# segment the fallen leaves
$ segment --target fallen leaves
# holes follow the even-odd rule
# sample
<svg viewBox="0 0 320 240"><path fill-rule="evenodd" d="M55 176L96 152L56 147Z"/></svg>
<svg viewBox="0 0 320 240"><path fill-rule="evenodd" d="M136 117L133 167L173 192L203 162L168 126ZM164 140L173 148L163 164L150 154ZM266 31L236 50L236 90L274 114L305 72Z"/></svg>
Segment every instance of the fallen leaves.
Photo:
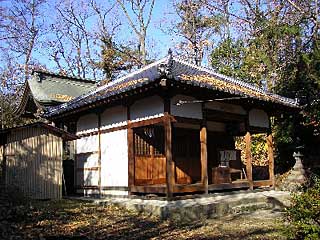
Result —
<svg viewBox="0 0 320 240"><path fill-rule="evenodd" d="M247 216L242 216L200 221L189 224L181 224L168 221L163 221L132 211L128 211L119 207L108 205L96 205L92 203L72 200L60 200L62 201L37 202L32 209L26 208L25 220L16 222L12 217L5 222L5 226L10 228L10 231L0 237L0 239L7 239L11 236L15 239L175 239L249 239L253 239L261 237L261 239L281 239L279 227L272 218L266 219Z"/></svg>

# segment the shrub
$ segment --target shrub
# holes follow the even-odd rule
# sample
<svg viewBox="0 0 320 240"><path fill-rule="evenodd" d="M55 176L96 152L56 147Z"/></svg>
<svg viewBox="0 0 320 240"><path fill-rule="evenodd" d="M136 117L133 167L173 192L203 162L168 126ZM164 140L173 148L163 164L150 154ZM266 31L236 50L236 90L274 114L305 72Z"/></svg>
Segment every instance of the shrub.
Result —
<svg viewBox="0 0 320 240"><path fill-rule="evenodd" d="M291 206L286 209L286 215L289 222L289 225L285 232L288 238L293 239L320 239L320 179L318 175L313 175L307 185L303 189L302 193L296 193L292 195Z"/></svg>

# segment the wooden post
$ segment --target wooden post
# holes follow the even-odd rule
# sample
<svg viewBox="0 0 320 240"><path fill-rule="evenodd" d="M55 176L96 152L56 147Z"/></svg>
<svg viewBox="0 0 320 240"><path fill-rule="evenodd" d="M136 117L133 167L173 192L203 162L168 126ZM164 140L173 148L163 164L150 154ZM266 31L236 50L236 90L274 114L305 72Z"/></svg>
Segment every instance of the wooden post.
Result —
<svg viewBox="0 0 320 240"><path fill-rule="evenodd" d="M267 138L268 153L269 171L269 180L270 180L272 184L271 187L274 188L275 186L274 168L274 161L273 144L273 138L271 133L268 133Z"/></svg>
<svg viewBox="0 0 320 240"><path fill-rule="evenodd" d="M127 133L128 154L128 183L129 195L132 195L131 190L134 185L135 174L134 170L135 166L134 151L134 134L133 129L131 125L130 116L130 105L128 105L127 108L127 122L128 126Z"/></svg>
<svg viewBox="0 0 320 240"><path fill-rule="evenodd" d="M98 183L99 191L99 195L101 198L102 190L102 183L101 185L102 179L101 162L101 114L100 112L97 114L98 118L98 164L99 174Z"/></svg>
<svg viewBox="0 0 320 240"><path fill-rule="evenodd" d="M201 125L200 132L200 150L201 172L201 182L203 185L205 194L208 194L208 162L207 157L208 159L207 146L207 129L206 114L204 102L202 105L203 121Z"/></svg>
<svg viewBox="0 0 320 240"><path fill-rule="evenodd" d="M6 170L7 165L6 158L6 150L7 138L7 134L4 134L2 141L1 139L1 144L2 146L0 146L1 147L2 147L2 161L1 167L2 173L2 179L0 179L0 185L4 185L0 187L6 188L6 174L7 168Z"/></svg>
<svg viewBox="0 0 320 240"><path fill-rule="evenodd" d="M172 197L173 195L173 190L175 182L174 171L174 166L172 158L172 125L170 117L168 114L165 114L164 121L165 141L165 146L166 166L166 189L167 197L168 199Z"/></svg>
<svg viewBox="0 0 320 240"><path fill-rule="evenodd" d="M251 136L250 132L247 132L245 136L245 142L246 146L245 150L246 164L247 180L249 181L250 190L253 190L253 185L252 168L252 163L251 146Z"/></svg>
<svg viewBox="0 0 320 240"><path fill-rule="evenodd" d="M206 124L204 124L201 126L200 133L200 137L201 155L201 181L203 185L205 193L208 194L208 171L207 167L208 163L207 158L207 129Z"/></svg>

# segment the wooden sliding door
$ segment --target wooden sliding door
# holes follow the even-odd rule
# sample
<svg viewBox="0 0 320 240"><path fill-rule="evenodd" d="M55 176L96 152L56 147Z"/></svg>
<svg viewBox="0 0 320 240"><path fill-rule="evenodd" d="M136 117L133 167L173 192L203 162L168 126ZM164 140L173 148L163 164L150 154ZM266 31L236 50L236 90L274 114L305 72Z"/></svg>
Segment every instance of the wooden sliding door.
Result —
<svg viewBox="0 0 320 240"><path fill-rule="evenodd" d="M143 185L162 184L166 183L166 159L164 153L164 130L162 126L145 126L147 127L134 128L134 136L135 170L135 185Z"/></svg>

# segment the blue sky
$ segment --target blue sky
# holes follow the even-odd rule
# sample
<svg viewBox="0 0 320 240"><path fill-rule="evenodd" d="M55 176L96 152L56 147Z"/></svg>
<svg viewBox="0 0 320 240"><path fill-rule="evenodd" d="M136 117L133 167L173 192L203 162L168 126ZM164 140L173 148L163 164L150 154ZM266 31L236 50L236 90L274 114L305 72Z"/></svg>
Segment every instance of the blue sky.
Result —
<svg viewBox="0 0 320 240"><path fill-rule="evenodd" d="M172 1L160 0L156 0L155 5L153 10L152 19L149 26L147 33L147 50L152 55L149 57L158 59L166 55L169 48L174 48L175 44L176 44L178 39L173 37L168 34L164 33L163 29L165 28L165 25L170 24L173 20L173 16L170 12ZM119 19L122 23L122 28L118 35L118 38L123 41L132 40L136 37L129 25L127 24L127 20L121 10L118 10L117 17L116 15L118 21ZM47 55L47 50L45 46L44 48L40 48L34 52L34 58L38 60L40 64L46 65L49 69L54 69L55 65L49 58ZM53 6L59 1L49 0L48 5L42 8L45 16L45 21L48 25L53 22L53 19L57 13ZM4 7L10 7L12 1L4 0L0 0L0 5ZM101 4L104 4L105 1L101 0L96 1ZM46 38L50 38L50 33L43 37ZM69 2L73 2L69 0L65 0L64 3ZM78 3L82 1L77 1L73 1ZM111 1L111 3L117 1L115 0ZM85 3L87 1L83 1Z"/></svg>
<svg viewBox="0 0 320 240"><path fill-rule="evenodd" d="M165 56L167 53L169 48L174 48L177 43L178 43L179 37L175 36L171 36L163 30L168 26L172 26L170 25L175 21L175 17L172 11L172 0L169 1L165 0L156 0L155 5L153 11L153 15L147 33L148 34L147 39L149 49L148 49L151 53L154 52L156 58L158 59ZM125 36L132 31L125 24L123 29ZM122 15L123 21L126 21L125 17ZM154 42L155 46L152 46Z"/></svg>
<svg viewBox="0 0 320 240"><path fill-rule="evenodd" d="M155 0L155 5L153 10L152 17L147 33L147 50L150 59L159 59L167 55L168 50L170 47L173 51L181 40L181 38L175 34L168 34L168 27L174 26L174 21L176 21L176 16L173 11L173 0ZM50 57L46 43L53 37L53 32L49 31L42 39L44 45L40 47L33 52L33 58L40 64L46 66L49 70L54 71L58 70L57 66ZM136 36L132 29L129 25L126 18L121 9L118 9L118 11L112 15L110 21L118 20L122 23L120 30L117 35L117 39L123 42L131 41L136 42ZM56 9L54 7L58 1L52 0L47 0L48 5L41 8L45 16L44 22L49 26L52 24L57 13ZM89 0L60 0L66 4L74 2L78 4L87 4ZM116 3L116 0L112 0L108 1L104 0L95 0L106 7L109 2L109 4ZM93 17L88 23L88 28L94 28L96 24ZM0 1L0 5L6 7L10 6L11 1ZM100 47L97 45L92 47L98 52L100 52ZM0 54L0 65L3 65L3 60L1 60L1 52ZM163 31L167 28L167 32Z"/></svg>

